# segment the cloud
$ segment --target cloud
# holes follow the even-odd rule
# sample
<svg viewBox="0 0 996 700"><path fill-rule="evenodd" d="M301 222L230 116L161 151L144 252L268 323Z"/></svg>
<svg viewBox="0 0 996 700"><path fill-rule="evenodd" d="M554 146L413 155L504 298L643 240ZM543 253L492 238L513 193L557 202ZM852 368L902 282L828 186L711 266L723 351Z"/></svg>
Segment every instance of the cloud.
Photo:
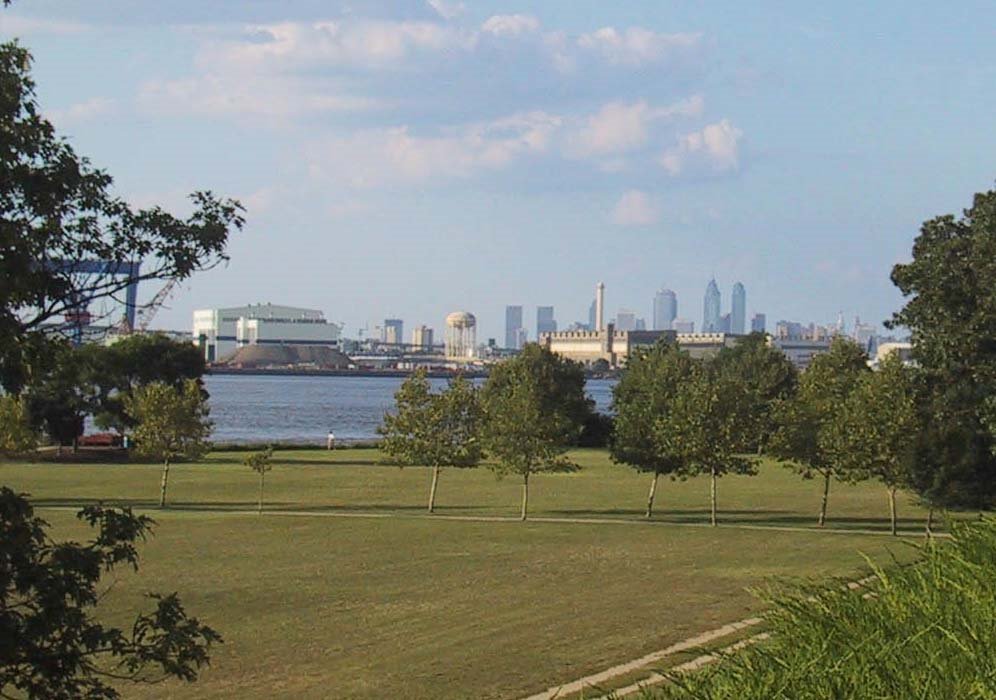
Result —
<svg viewBox="0 0 996 700"><path fill-rule="evenodd" d="M482 31L496 36L515 36L535 32L540 28L540 21L535 17L530 15L515 14L511 15L496 15L491 17L482 24Z"/></svg>
<svg viewBox="0 0 996 700"><path fill-rule="evenodd" d="M443 18L447 20L451 20L463 14L466 8L463 2L448 2L444 0L427 0L427 4Z"/></svg>
<svg viewBox="0 0 996 700"><path fill-rule="evenodd" d="M740 141L744 133L731 124L727 118L719 122L705 126L702 130L680 136L676 145L665 150L660 159L660 163L670 175L675 176L688 172L718 174L739 170L740 158Z"/></svg>
<svg viewBox="0 0 996 700"><path fill-rule="evenodd" d="M639 148L646 144L651 125L654 121L678 117L692 117L700 115L705 107L701 96L694 96L665 107L653 107L643 100L629 104L621 102L612 102L605 105L596 113L587 119L575 134L571 148L574 154L581 157L619 154Z"/></svg>
<svg viewBox="0 0 996 700"><path fill-rule="evenodd" d="M640 190L631 190L626 192L621 196L614 209L611 216L611 222L619 226L636 227L649 226L660 222L661 210L648 194Z"/></svg>
<svg viewBox="0 0 996 700"><path fill-rule="evenodd" d="M621 32L612 27L604 27L594 32L581 35L577 41L579 47L596 53L612 64L631 66L638 66L663 60L677 54L697 48L701 42L701 33L677 33L671 34L659 33L639 27L631 27Z"/></svg>
<svg viewBox="0 0 996 700"><path fill-rule="evenodd" d="M406 126L388 129L368 130L341 137L330 138L310 150L312 174L352 186L362 188L397 182L418 182L434 178L465 178L482 171L503 169L522 157L542 153L549 148L552 136L560 127L560 118L541 112L531 112L451 130L436 136L420 136Z"/></svg>
<svg viewBox="0 0 996 700"><path fill-rule="evenodd" d="M46 115L52 122L63 128L87 121L100 116L105 116L114 112L116 108L116 102L112 99L101 97L94 97L72 105L64 109L47 110Z"/></svg>

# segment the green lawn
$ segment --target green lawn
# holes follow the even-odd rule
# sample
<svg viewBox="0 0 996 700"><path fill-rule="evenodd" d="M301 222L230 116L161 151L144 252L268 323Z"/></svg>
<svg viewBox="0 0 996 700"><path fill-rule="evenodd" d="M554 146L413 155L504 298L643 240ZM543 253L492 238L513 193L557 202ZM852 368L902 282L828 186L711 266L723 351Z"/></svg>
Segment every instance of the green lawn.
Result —
<svg viewBox="0 0 996 700"><path fill-rule="evenodd" d="M515 698L625 661L759 610L747 589L772 576L854 576L866 567L860 552L885 562L889 553L910 557L906 543L887 536L840 532L761 530L756 526L812 528L820 488L770 464L756 477L725 477L720 484L721 528L675 526L708 521L708 482L661 483L658 523L640 523L649 478L609 463L603 451L576 452L585 469L577 474L541 476L531 482L531 516L600 520L594 523L449 520L423 514L429 470L378 466L375 450L336 452L280 452L267 479L268 516L239 512L255 505L256 478L236 453L216 453L202 464L173 467L170 490L171 509L156 514L157 535L142 547L142 568L137 576L123 571L103 607L118 621L140 604L143 591L179 591L188 609L218 629L227 641L213 655L213 664L196 684L129 688L125 697L246 698L294 697L407 698ZM157 502L159 469L156 465L0 464L0 483L28 492L60 536L84 536L71 512L56 508L101 500L147 507ZM485 471L443 471L438 498L440 515L516 516L520 484L513 480L498 481ZM830 527L888 530L885 489L871 485L834 486ZM901 512L909 529L922 527L922 511L903 501Z"/></svg>

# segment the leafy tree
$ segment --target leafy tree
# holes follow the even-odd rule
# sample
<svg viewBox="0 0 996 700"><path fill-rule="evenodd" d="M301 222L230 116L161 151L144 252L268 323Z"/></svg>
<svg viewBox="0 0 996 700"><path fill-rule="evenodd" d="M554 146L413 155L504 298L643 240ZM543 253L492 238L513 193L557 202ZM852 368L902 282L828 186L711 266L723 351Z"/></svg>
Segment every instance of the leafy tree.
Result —
<svg viewBox="0 0 996 700"><path fill-rule="evenodd" d="M147 516L136 516L128 509L85 508L77 516L98 531L89 543L53 542L46 533L48 524L35 516L26 498L0 486L0 696L48 700L87 698L106 700L120 697L110 681L155 682L169 677L194 681L200 668L208 663L210 646L223 640L217 632L186 613L176 594L149 594L155 609L138 616L127 631L94 620L95 608L106 592L98 589L101 577L122 563L137 570L139 559L135 544L150 533L154 523Z"/></svg>
<svg viewBox="0 0 996 700"><path fill-rule="evenodd" d="M761 452L774 429L773 409L776 404L793 396L797 387L798 373L794 365L782 351L769 345L765 333L753 333L741 339L735 346L721 349L713 361L714 371L728 374L733 379L743 381L748 391L748 399L752 405L751 412L756 418L757 433L749 439L747 445L751 451Z"/></svg>
<svg viewBox="0 0 996 700"><path fill-rule="evenodd" d="M767 453L783 461L807 480L819 475L824 481L818 520L820 528L825 525L831 478L851 479L860 478L861 472L846 473L837 459L838 453L828 441L828 429L861 378L868 373L867 356L859 346L849 340L839 337L833 340L828 351L815 357L800 378L797 392L792 398L776 403L772 416L775 428L767 445Z"/></svg>
<svg viewBox="0 0 996 700"><path fill-rule="evenodd" d="M378 431L384 438L381 445L382 450L403 465L428 465L432 467L432 477L427 510L433 513L440 470L444 467L467 468L477 467L482 457L480 433L482 419L477 390L466 378L458 375L451 380L447 389L437 394L431 393L426 371L420 368L403 383L396 395L396 412L386 415Z"/></svg>
<svg viewBox="0 0 996 700"><path fill-rule="evenodd" d="M135 389L125 402L126 410L136 423L133 435L139 455L163 461L159 506L165 508L169 470L172 461L178 458L196 459L204 455L210 447L208 440L213 426L208 417L209 411L206 401L195 380L187 380L180 390L161 382L155 382Z"/></svg>
<svg viewBox="0 0 996 700"><path fill-rule="evenodd" d="M17 397L9 396L0 396L0 455L19 455L35 451L37 444L37 435L30 423L25 402Z"/></svg>
<svg viewBox="0 0 996 700"><path fill-rule="evenodd" d="M0 308L0 385L17 394L27 379L26 359L32 347L44 341L42 326L77 311L81 303L108 297L119 298L130 282L186 278L200 270L208 269L227 259L225 251L229 232L243 227L242 206L234 200L216 198L209 191L191 194L194 212L182 220L157 207L137 211L111 192L112 178L76 153L66 140L58 136L36 101L35 85L30 75L31 54L15 42L0 44L0 192ZM71 263L102 260L124 263L142 262L142 271L132 279L114 273L84 274Z"/></svg>
<svg viewBox="0 0 996 700"><path fill-rule="evenodd" d="M97 346L72 347L66 342L54 342L49 344L50 353L35 366L42 364L47 371L38 371L24 393L29 419L33 426L45 432L60 449L64 445L73 445L75 450L79 436L83 433L85 417L93 412L98 404L97 391L95 383L96 370L94 358L101 349Z"/></svg>
<svg viewBox="0 0 996 700"><path fill-rule="evenodd" d="M844 473L878 480L886 486L889 498L891 533L897 535L896 491L909 484L911 467L916 449L916 438L919 428L911 370L904 365L896 353L891 353L880 365L877 371L863 374L839 411L835 412L828 424L825 442L834 456L832 461L841 466Z"/></svg>
<svg viewBox="0 0 996 700"><path fill-rule="evenodd" d="M676 344L661 342L651 348L632 354L618 382L613 389L613 406L615 413L615 433L610 448L610 455L614 462L629 465L640 472L653 473L647 502L646 517L651 519L660 475L669 475L672 479L686 476L686 463L678 455L663 451L661 443L654 438L656 423L667 414L677 394L684 391L686 383L692 375L695 363L688 354L680 350Z"/></svg>
<svg viewBox="0 0 996 700"><path fill-rule="evenodd" d="M756 431L749 390L744 382L717 371L711 365L694 365L681 390L674 397L667 412L658 418L654 427L653 436L661 453L674 456L682 473L710 474L710 523L717 526L717 480L724 474L756 474L755 457L744 454L745 448Z"/></svg>
<svg viewBox="0 0 996 700"><path fill-rule="evenodd" d="M911 262L894 266L892 280L907 299L903 308L895 314L889 325L910 329L914 358L922 372L918 393L924 427L918 446L911 485L931 506L989 508L996 503L996 380L996 190L976 194L971 207L959 218L948 214L924 222L914 243Z"/></svg>
<svg viewBox="0 0 996 700"><path fill-rule="evenodd" d="M527 517L529 476L534 473L575 471L579 468L565 457L566 450L577 440L585 420L592 410L592 403L584 393L584 374L581 366L535 344L528 344L518 356L494 366L482 390L481 399L485 418L483 435L485 448L495 461L493 468L498 475L515 474L523 477L521 520Z"/></svg>
<svg viewBox="0 0 996 700"><path fill-rule="evenodd" d="M244 460L244 464L257 473L259 477L258 506L258 513L261 514L263 507L263 495L265 474L273 468L271 463L273 452L273 446L268 446L265 450L249 453Z"/></svg>

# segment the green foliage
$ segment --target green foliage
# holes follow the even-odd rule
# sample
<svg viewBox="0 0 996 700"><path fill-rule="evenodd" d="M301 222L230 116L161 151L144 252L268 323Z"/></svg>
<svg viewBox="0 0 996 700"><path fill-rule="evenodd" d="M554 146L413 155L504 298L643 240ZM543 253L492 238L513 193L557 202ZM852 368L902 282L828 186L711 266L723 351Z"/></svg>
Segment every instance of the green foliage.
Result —
<svg viewBox="0 0 996 700"><path fill-rule="evenodd" d="M773 414L776 403L790 399L795 393L798 380L798 372L786 355L778 349L770 346L764 333L753 333L741 339L735 346L722 348L712 362L713 370L734 380L743 382L747 390L747 399L751 405L750 412L754 417L755 435L745 436L747 449L754 452L761 452L775 428Z"/></svg>
<svg viewBox="0 0 996 700"><path fill-rule="evenodd" d="M136 388L125 400L126 411L136 424L133 434L137 453L142 456L156 459L164 463L159 507L165 507L169 467L170 463L177 458L195 459L206 454L210 446L208 440L213 426L208 417L209 411L206 400L196 380L187 380L179 390L160 381Z"/></svg>
<svg viewBox="0 0 996 700"><path fill-rule="evenodd" d="M9 456L26 454L34 451L37 446L38 437L30 422L25 402L17 397L9 396L0 396L0 454Z"/></svg>
<svg viewBox="0 0 996 700"><path fill-rule="evenodd" d="M9 391L18 393L28 378L25 363L31 348L44 343L41 326L77 309L78 301L112 297L124 291L129 282L124 276L110 274L80 275L58 261L108 260L143 263L138 280L182 279L224 261L229 231L243 227L242 208L237 201L218 199L208 191L191 194L195 212L185 219L176 218L158 207L135 211L124 200L111 194L112 178L75 153L66 140L58 136L36 100L29 53L15 42L0 44L0 186L0 240L4 251L0 261L0 384Z"/></svg>
<svg viewBox="0 0 996 700"><path fill-rule="evenodd" d="M894 315L891 325L910 329L914 356L922 372L918 398L924 430L917 446L913 485L924 500L942 507L989 507L996 503L996 351L996 190L976 194L972 205L960 219L948 214L925 222L914 244L912 262L895 266L891 278L907 299L903 309Z"/></svg>
<svg viewBox="0 0 996 700"><path fill-rule="evenodd" d="M631 466L640 471L680 476L688 465L678 455L662 449L662 443L655 439L655 428L658 422L666 417L677 396L685 390L685 386L693 375L695 362L674 343L661 342L633 355L613 390L613 406L615 413L615 433L610 452L613 461Z"/></svg>
<svg viewBox="0 0 996 700"><path fill-rule="evenodd" d="M95 381L96 364L92 360L100 348L93 346L85 346L77 349L64 342L51 342L45 358L38 358L33 364L36 369L35 377L25 391L24 395L29 418L34 427L44 431L58 446L74 444L83 431L85 416L94 412L99 403Z"/></svg>
<svg viewBox="0 0 996 700"><path fill-rule="evenodd" d="M766 617L771 628L772 639L720 660L714 667L676 678L674 684L642 694L645 700L727 700L822 700L826 698L877 700L995 698L994 673L996 666L996 627L991 623L996 605L996 521L989 519L975 524L953 525L954 543L924 544L918 564L876 571L874 581L852 591L839 582L817 586L774 587L762 595L775 609Z"/></svg>
<svg viewBox="0 0 996 700"><path fill-rule="evenodd" d="M485 448L494 461L492 468L498 475L515 474L523 477L522 520L527 516L528 480L532 473L576 471L578 467L565 456L568 447L577 440L585 420L592 410L592 403L584 393L584 374L581 366L534 344L530 344L517 356L494 367L482 391L481 401L485 417L483 435Z"/></svg>
<svg viewBox="0 0 996 700"><path fill-rule="evenodd" d="M268 446L265 450L250 453L244 458L243 463L258 474L259 478L258 505L258 512L262 514L263 504L263 495L265 476L272 468L271 462L274 450L272 446Z"/></svg>
<svg viewBox="0 0 996 700"><path fill-rule="evenodd" d="M138 616L127 631L95 620L95 609L106 591L97 589L102 577L121 564L137 570L139 559L135 544L148 536L154 522L146 516L136 516L128 509L84 508L78 517L97 529L97 535L86 544L52 542L46 533L47 523L35 517L28 501L6 487L0 487L0 696L44 700L77 698L112 699L120 696L110 682L130 681L148 683L168 678L195 681L199 669L208 663L210 646L222 640L216 631L187 615L176 595L149 594L155 609Z"/></svg>

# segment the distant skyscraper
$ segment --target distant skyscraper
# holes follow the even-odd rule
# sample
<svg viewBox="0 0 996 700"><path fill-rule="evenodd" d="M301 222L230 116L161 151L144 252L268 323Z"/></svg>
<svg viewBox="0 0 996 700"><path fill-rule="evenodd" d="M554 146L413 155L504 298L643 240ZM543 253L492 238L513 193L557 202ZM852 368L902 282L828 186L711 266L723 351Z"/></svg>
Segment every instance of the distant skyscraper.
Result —
<svg viewBox="0 0 996 700"><path fill-rule="evenodd" d="M522 305L511 306L510 304L506 309L505 347L509 349L521 349L521 345L518 344L519 336L519 330L522 329Z"/></svg>
<svg viewBox="0 0 996 700"><path fill-rule="evenodd" d="M647 330L646 324L646 320L643 318L637 318L635 324L635 331L643 331Z"/></svg>
<svg viewBox="0 0 996 700"><path fill-rule="evenodd" d="M694 322L686 319L675 319L672 324L672 329L678 333L687 334L694 333Z"/></svg>
<svg viewBox="0 0 996 700"><path fill-rule="evenodd" d="M399 319L385 319L382 328L381 341L386 344L391 344L395 345L404 343L403 326L403 320Z"/></svg>
<svg viewBox="0 0 996 700"><path fill-rule="evenodd" d="M537 330L536 337L538 341L541 333L549 333L556 332L557 326L554 316L554 307L550 306L537 306Z"/></svg>
<svg viewBox="0 0 996 700"><path fill-rule="evenodd" d="M637 318L634 312L630 310L620 309L617 313L615 321L615 330L620 331L631 331L636 330L636 326Z"/></svg>
<svg viewBox="0 0 996 700"><path fill-rule="evenodd" d="M433 329L420 324L413 329L412 344L415 348L426 351L431 350L433 343Z"/></svg>
<svg viewBox="0 0 996 700"><path fill-rule="evenodd" d="M730 332L736 334L745 334L746 310L746 294L744 284L737 282L733 285L731 298L732 300L731 311Z"/></svg>
<svg viewBox="0 0 996 700"><path fill-rule="evenodd" d="M671 330L673 321L677 316L677 298L674 291L667 289L662 289L654 296L653 313L653 330Z"/></svg>
<svg viewBox="0 0 996 700"><path fill-rule="evenodd" d="M592 331L597 330L596 326L597 320L596 321L597 307L597 299L593 299L589 308L588 323L587 330Z"/></svg>
<svg viewBox="0 0 996 700"><path fill-rule="evenodd" d="M719 322L718 332L725 333L732 333L732 318L730 313L726 313L728 314L723 314L720 318L720 324Z"/></svg>
<svg viewBox="0 0 996 700"><path fill-rule="evenodd" d="M755 313L751 320L751 333L766 333L766 316L762 313Z"/></svg>
<svg viewBox="0 0 996 700"><path fill-rule="evenodd" d="M720 325L721 303L721 295L714 278L709 283L707 287L704 299L704 311L702 333L712 333L719 332Z"/></svg>

